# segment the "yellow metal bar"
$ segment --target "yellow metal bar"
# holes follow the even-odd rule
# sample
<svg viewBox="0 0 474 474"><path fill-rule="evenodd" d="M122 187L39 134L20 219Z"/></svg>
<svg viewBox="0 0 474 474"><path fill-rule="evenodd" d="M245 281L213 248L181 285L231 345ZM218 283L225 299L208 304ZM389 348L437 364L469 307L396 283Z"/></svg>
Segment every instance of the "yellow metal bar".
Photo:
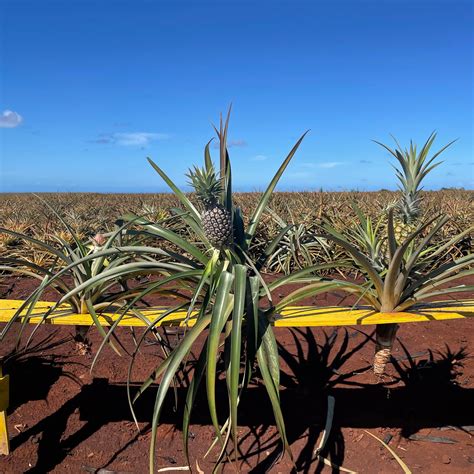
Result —
<svg viewBox="0 0 474 474"><path fill-rule="evenodd" d="M300 306L288 307L280 314L275 316L272 323L276 327L302 327L360 325L395 323L422 322L433 320L442 320L461 319L474 317L474 299L455 303L451 302L437 303L431 306L427 305L422 308L408 312L392 313L380 313L361 307L354 309L347 307L322 307ZM46 319L45 323L64 325L94 325L91 315L85 314L72 314L68 306L62 306ZM19 300L0 300L0 322L8 322L13 316L23 302ZM174 326L185 326L186 311L177 311L167 316L160 321L159 325ZM42 321L42 315L55 304L51 302L38 302L28 322L35 324ZM150 322L165 312L167 308L157 307L140 310L142 315ZM119 326L145 326L144 322L130 312L120 321ZM102 325L109 326L119 317L119 313L106 312L100 315L99 319ZM195 320L192 316L188 322L189 327L193 325Z"/></svg>
<svg viewBox="0 0 474 474"><path fill-rule="evenodd" d="M9 403L9 376L7 375L3 376L2 371L1 364L0 366L0 455L8 455L10 451L9 444L9 439L7 423L7 411Z"/></svg>

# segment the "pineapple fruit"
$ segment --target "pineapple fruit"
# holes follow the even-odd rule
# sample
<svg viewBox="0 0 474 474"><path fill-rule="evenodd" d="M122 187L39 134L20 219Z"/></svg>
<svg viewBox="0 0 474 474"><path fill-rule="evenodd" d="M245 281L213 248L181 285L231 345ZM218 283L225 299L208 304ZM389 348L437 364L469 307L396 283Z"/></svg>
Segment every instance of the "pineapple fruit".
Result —
<svg viewBox="0 0 474 474"><path fill-rule="evenodd" d="M202 215L202 223L205 234L211 244L218 249L232 244L233 234L232 217L229 211L219 203L219 197L222 191L222 186L220 181L217 176L213 166L205 168L194 167L187 175L190 179L190 183L194 189L198 199L204 208Z"/></svg>
<svg viewBox="0 0 474 474"><path fill-rule="evenodd" d="M415 231L417 226L417 221L421 213L420 203L421 199L419 196L419 190L413 193L407 188L402 188L402 196L396 205L397 212L395 222L394 231L397 242L401 243L407 239L409 235Z"/></svg>
<svg viewBox="0 0 474 474"><path fill-rule="evenodd" d="M396 204L397 211L394 230L397 242L403 242L416 229L418 220L421 214L421 182L426 175L426 169L423 165L426 157L425 153L416 154L416 147L411 143L410 148L410 152L406 151L396 150L397 158L401 168L395 170L399 181L399 188L402 192L402 196ZM432 169L441 163L437 162L430 169Z"/></svg>

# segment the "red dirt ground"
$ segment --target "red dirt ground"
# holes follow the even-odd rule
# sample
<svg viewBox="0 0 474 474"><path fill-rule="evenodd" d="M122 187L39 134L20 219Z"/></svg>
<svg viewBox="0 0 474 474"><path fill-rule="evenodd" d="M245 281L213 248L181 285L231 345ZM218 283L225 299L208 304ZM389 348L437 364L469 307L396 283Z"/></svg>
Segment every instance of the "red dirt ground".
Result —
<svg viewBox="0 0 474 474"><path fill-rule="evenodd" d="M361 473L397 473L402 471L389 452L367 434L366 430L387 441L414 473L474 473L474 365L472 357L474 346L474 319L457 321L407 324L400 328L394 354L398 361L388 366L388 375L382 384L376 380L369 369L374 349L370 336L374 328L369 326L304 330L275 329L282 356L281 399L289 437L298 472L331 472L331 468L319 465L314 455L324 425L328 395L335 397L335 418L325 455L337 464ZM137 404L137 416L141 432L137 431L128 406L125 387L129 356L118 357L109 349L104 350L94 371L90 374L91 354L83 355L74 340L72 327L42 326L38 332L28 353L6 361L5 370L11 375L11 400L8 420L12 452L9 456L0 457L0 473L148 473L150 426L155 390L150 389ZM270 406L264 389L257 378L241 402L240 423L241 450L248 456L238 467L243 472L292 473L292 465L287 456L278 462L279 447ZM157 468L185 466L180 431L184 389L178 389L179 406L175 413L171 392L158 433ZM205 473L211 472L216 453L212 452L206 460L203 456L214 434L207 414L205 393L201 393L193 413L190 441L191 457ZM145 379L161 358L158 345L144 345L131 378L138 384ZM0 283L0 298L24 298L32 289L31 280L4 278ZM120 339L129 350L134 346L130 329L120 328ZM102 339L95 329L91 329L88 335L93 355ZM13 333L1 344L0 355L7 355L13 348ZM315 299L320 304L335 304L341 300L337 293ZM220 382L217 402L226 407L225 383ZM232 466L226 464L224 472L234 472ZM412 367L406 354L412 355Z"/></svg>

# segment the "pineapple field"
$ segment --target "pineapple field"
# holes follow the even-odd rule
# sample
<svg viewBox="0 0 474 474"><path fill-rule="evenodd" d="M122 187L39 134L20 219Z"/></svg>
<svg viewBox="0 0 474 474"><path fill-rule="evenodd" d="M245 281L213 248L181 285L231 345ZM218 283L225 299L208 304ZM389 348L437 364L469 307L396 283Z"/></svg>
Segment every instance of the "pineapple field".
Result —
<svg viewBox="0 0 474 474"><path fill-rule="evenodd" d="M72 236L50 208L44 204L45 201L64 218L78 236L87 240L99 233L105 233L113 231L117 218L129 212L143 216L154 221L165 221L170 218L169 208L179 206L179 200L171 193L145 194L52 193L43 193L38 196L29 193L13 194L0 194L1 226L20 233L25 233L39 240L59 245L54 236L72 242ZM384 190L376 192L277 192L273 194L257 237L257 244L277 234L288 225L294 225L294 233L286 239L288 246L311 242L307 246L310 254L314 252L323 260L331 258L331 254L325 251L324 244L321 249L316 239L311 237L312 232L324 218L329 218L337 229L357 229L358 221L352 207L354 201L369 218L375 221L392 205L400 200L402 192ZM438 191L421 191L424 204L423 212L425 216L437 213L450 216L451 220L438 238L453 236L465 229L474 222L474 190L447 189ZM17 237L2 233L0 237L0 256L14 255L39 264L49 256L33 245ZM284 252L286 257L274 258L269 266L268 271L286 272L295 266L304 264L305 254L296 250L294 259ZM235 193L235 201L246 217L255 209L260 193ZM472 250L472 231L464 240L452 248L453 255ZM177 221L168 220L166 226L180 228L186 234L186 229ZM400 235L404 229L401 221L399 230Z"/></svg>
<svg viewBox="0 0 474 474"><path fill-rule="evenodd" d="M0 0L0 474L224 474L233 473L270 474L474 474L474 294L473 3L465 0L297 1Z"/></svg>
<svg viewBox="0 0 474 474"><path fill-rule="evenodd" d="M187 175L190 193L182 191L153 159L148 162L171 192L160 194L4 194L0 196L0 293L4 314L0 331L2 369L12 378L11 415L6 422L7 397L0 400L3 432L14 432L11 455L5 434L1 439L7 473L17 464L27 473L26 459L33 459L38 472L100 472L111 467L120 472L198 471L289 472L327 469L348 472L374 472L383 461L384 472L409 471L408 463L435 473L448 464L464 473L474 461L466 452L474 423L470 412L474 375L469 353L472 338L474 277L474 191L454 189L424 191L425 179L454 142L433 151L436 134L431 134L422 147L378 144L395 159L394 191L364 192L276 192L277 184L308 133L300 136L263 192L233 193L232 170L227 144L230 111L215 130L219 144L218 167L212 160L209 141L204 150L204 163L192 165ZM10 379L0 374L5 393Z"/></svg>

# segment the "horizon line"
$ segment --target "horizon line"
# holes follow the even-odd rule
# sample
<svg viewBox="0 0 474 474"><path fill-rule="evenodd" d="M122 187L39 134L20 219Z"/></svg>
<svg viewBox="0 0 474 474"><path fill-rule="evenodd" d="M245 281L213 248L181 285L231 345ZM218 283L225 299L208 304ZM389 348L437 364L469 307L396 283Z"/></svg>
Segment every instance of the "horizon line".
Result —
<svg viewBox="0 0 474 474"><path fill-rule="evenodd" d="M174 192L170 190L168 191L0 191L0 195L33 194L88 194L111 195L116 194L139 195L170 194L174 194ZM379 193L383 192L388 193L396 193L403 192L399 189L381 188L376 190L358 189L329 189L320 188L316 189L284 190L274 190L272 194L285 193L369 193ZM456 187L442 187L437 189L424 189L420 192L433 193L444 191L457 191L474 192L474 188ZM233 191L234 194L246 194L261 193L265 191L265 189L259 190L256 190L249 191ZM183 191L187 194L193 194L195 191Z"/></svg>

